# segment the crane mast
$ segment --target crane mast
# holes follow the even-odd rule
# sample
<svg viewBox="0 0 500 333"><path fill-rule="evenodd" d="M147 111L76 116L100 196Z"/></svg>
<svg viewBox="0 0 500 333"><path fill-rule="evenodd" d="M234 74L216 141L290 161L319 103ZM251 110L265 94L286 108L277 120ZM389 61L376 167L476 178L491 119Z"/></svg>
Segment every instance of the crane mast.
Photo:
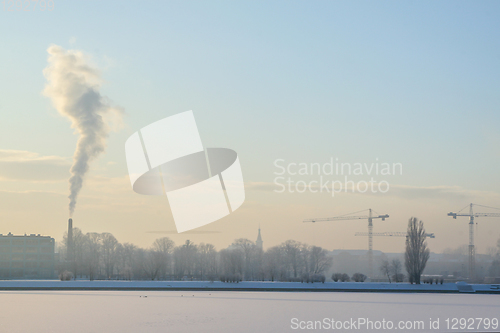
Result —
<svg viewBox="0 0 500 333"><path fill-rule="evenodd" d="M349 215L351 214L355 214L363 211L361 211L344 215L333 217L323 218L307 219L302 222L318 222L333 221L348 220L363 219L368 220L368 251L369 273L371 278L373 275L373 236L372 238L373 232L373 219L380 219L384 222L386 218L390 218L388 214L373 216L371 207L368 211L368 215L364 215L360 216L356 215Z"/></svg>
<svg viewBox="0 0 500 333"><path fill-rule="evenodd" d="M470 220L469 225L469 276L471 280L475 279L475 254L474 233L474 218L473 209L473 205L471 202L470 207L470 211L469 216Z"/></svg>
<svg viewBox="0 0 500 333"><path fill-rule="evenodd" d="M369 269L370 279L373 275L373 226L372 220L373 221L372 213L372 209L370 207L369 211L368 224L368 231L369 235L368 240L368 253Z"/></svg>
<svg viewBox="0 0 500 333"><path fill-rule="evenodd" d="M475 255L474 232L474 225L475 217L500 217L500 213L473 213L473 205L487 208L498 209L493 207L483 206L471 203L469 206L469 214L460 213L465 207L463 209L456 213L451 212L447 214L455 219L459 216L469 217L469 241L468 254L469 268L468 266L469 274L469 279L474 281L475 277Z"/></svg>

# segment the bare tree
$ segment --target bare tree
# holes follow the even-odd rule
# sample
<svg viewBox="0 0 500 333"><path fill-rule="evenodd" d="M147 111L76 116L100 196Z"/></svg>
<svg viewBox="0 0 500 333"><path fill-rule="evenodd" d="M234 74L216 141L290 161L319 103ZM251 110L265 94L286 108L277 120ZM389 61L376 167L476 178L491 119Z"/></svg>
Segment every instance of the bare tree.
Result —
<svg viewBox="0 0 500 333"><path fill-rule="evenodd" d="M425 229L424 228L423 222L414 217L409 219L406 240L405 263L406 270L408 273L410 283L420 284L420 279L430 255L430 251L427 246Z"/></svg>
<svg viewBox="0 0 500 333"><path fill-rule="evenodd" d="M322 274L332 266L333 260L328 254L328 251L320 247L314 246L309 247L309 269L312 274Z"/></svg>
<svg viewBox="0 0 500 333"><path fill-rule="evenodd" d="M171 262L171 257L175 244L171 239L167 237L162 237L164 238L156 239L152 246L152 249L157 252L160 256L161 261L160 274L164 280L168 274L170 270Z"/></svg>
<svg viewBox="0 0 500 333"><path fill-rule="evenodd" d="M86 265L84 259L84 255L87 238L86 237L79 228L73 228L73 258L72 262L66 264L68 265L66 269L72 272L73 278L76 279L78 275L81 275L83 270ZM68 246L67 245L67 232L65 232L63 236L63 246L59 248L60 257L65 259Z"/></svg>
<svg viewBox="0 0 500 333"><path fill-rule="evenodd" d="M119 274L127 280L131 280L135 276L140 277L142 269L138 267L137 252L138 248L134 245L129 243L125 243L119 247L118 253L119 261L118 259L119 270Z"/></svg>
<svg viewBox="0 0 500 333"><path fill-rule="evenodd" d="M119 243L114 236L110 233L101 233L101 240L102 244L101 248L105 274L107 279L110 279L112 276L114 271L114 267L117 261L117 252L119 245Z"/></svg>
<svg viewBox="0 0 500 333"><path fill-rule="evenodd" d="M254 268L252 264L256 253L256 246L254 242L245 238L240 238L233 242L232 246L241 249L244 255L244 261L243 278L247 280L252 280L254 277Z"/></svg>
<svg viewBox="0 0 500 333"><path fill-rule="evenodd" d="M241 276L243 272L244 266L244 253L242 249L236 248L226 249L220 251L221 261L221 265L223 274L228 275L236 276L237 275Z"/></svg>
<svg viewBox="0 0 500 333"><path fill-rule="evenodd" d="M391 279L390 272L391 274L391 268L390 264L388 260L384 260L381 264L379 270L385 275L386 275L390 283L392 282Z"/></svg>
<svg viewBox="0 0 500 333"><path fill-rule="evenodd" d="M300 272L301 256L302 255L301 251L303 244L297 241L291 240L287 240L281 245L286 261L289 270L293 273L293 277L296 278L298 277Z"/></svg>
<svg viewBox="0 0 500 333"><path fill-rule="evenodd" d="M90 280L93 281L98 273L101 256L101 252L102 242L101 234L97 233L87 233L85 237L86 238L84 255L85 259L84 259L87 265L88 275Z"/></svg>
<svg viewBox="0 0 500 333"><path fill-rule="evenodd" d="M198 263L201 278L203 279L206 277L212 281L216 278L218 273L217 264L217 252L214 245L210 244L201 243L198 247L198 251L199 265Z"/></svg>
<svg viewBox="0 0 500 333"><path fill-rule="evenodd" d="M276 247L269 248L266 252L264 256L264 271L266 272L266 276L272 281L275 281L278 277L282 269L283 263L282 249L278 246L274 246Z"/></svg>
<svg viewBox="0 0 500 333"><path fill-rule="evenodd" d="M193 276L195 272L197 252L198 250L197 246L189 240L186 240L185 244L181 246L175 248L173 253L174 259L174 273L179 280L185 276Z"/></svg>
<svg viewBox="0 0 500 333"><path fill-rule="evenodd" d="M163 266L163 258L161 253L155 250L152 249L148 250L141 250L142 256L141 260L143 269L149 279L153 280L157 279Z"/></svg>
<svg viewBox="0 0 500 333"><path fill-rule="evenodd" d="M403 274L401 273L402 269L402 264L400 260L398 259L393 259L390 266L392 274L393 274L392 277L395 282L402 282L404 278Z"/></svg>
<svg viewBox="0 0 500 333"><path fill-rule="evenodd" d="M84 258L85 245L86 241L86 237L79 228L73 228L73 238L74 260L74 279L76 279L78 274L82 275L82 269L85 265Z"/></svg>

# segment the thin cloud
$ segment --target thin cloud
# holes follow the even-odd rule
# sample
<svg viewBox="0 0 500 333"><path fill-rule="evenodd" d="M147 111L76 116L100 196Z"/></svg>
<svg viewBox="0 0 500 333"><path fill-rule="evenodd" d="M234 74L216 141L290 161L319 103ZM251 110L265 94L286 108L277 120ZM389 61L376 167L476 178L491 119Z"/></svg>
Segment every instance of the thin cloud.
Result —
<svg viewBox="0 0 500 333"><path fill-rule="evenodd" d="M5 195L42 195L61 196L65 197L65 194L63 193L52 191L29 190L21 191L10 191L0 190L0 194Z"/></svg>
<svg viewBox="0 0 500 333"><path fill-rule="evenodd" d="M363 193L356 191L351 187L347 188L347 191L336 192L335 196L346 194L369 195L386 196L397 197L407 199L433 199L437 198L452 199L483 198L498 198L500 197L499 193L491 191L483 191L466 189L459 186L449 186L445 185L431 186L418 186L396 185L390 185L389 190L385 193L372 193L369 190ZM252 191L270 191L270 192L282 190L282 187L270 182L249 182L245 184L245 189ZM325 192L325 188L322 194L321 189L317 184L309 187L305 193L331 195L331 192ZM331 183L328 190L331 191Z"/></svg>
<svg viewBox="0 0 500 333"><path fill-rule="evenodd" d="M66 158L58 156L44 156L34 152L15 150L0 150L0 180L24 180L44 182L52 182L61 180L67 178L69 174L69 169L71 162Z"/></svg>
<svg viewBox="0 0 500 333"><path fill-rule="evenodd" d="M273 183L267 182L245 182L245 188L248 190L267 191L273 191L277 189L279 189L277 185Z"/></svg>

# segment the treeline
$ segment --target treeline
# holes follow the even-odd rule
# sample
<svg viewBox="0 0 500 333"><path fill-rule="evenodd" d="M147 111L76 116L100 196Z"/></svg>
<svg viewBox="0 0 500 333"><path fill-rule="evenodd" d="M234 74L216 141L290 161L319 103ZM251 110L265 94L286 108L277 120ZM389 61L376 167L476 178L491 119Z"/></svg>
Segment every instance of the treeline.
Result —
<svg viewBox="0 0 500 333"><path fill-rule="evenodd" d="M324 280L323 274L332 266L332 259L326 250L320 247L307 245L293 240L289 240L266 251L261 250L254 242L243 238L235 240L228 248L217 251L214 245L205 243L195 244L188 240L183 244L178 246L168 237L157 239L150 248L144 249L129 243L120 243L111 233L82 233L80 229L74 227L72 249L68 251L67 235L64 236L63 244L59 249L61 261L60 274L65 277L96 279L143 280L204 280L230 282L238 282L244 280L294 281L311 282Z"/></svg>

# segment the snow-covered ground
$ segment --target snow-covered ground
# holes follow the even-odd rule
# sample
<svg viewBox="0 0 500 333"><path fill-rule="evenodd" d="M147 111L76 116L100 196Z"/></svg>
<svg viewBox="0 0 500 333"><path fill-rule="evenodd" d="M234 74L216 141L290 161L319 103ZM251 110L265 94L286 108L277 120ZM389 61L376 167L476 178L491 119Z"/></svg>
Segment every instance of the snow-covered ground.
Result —
<svg viewBox="0 0 500 333"><path fill-rule="evenodd" d="M428 285L430 284L412 285L405 283L374 283L366 282L362 283L350 282L305 283L295 282L250 282L246 281L238 283L224 283L217 281L213 282L205 281L98 281L79 280L73 281L46 280L4 280L0 282L0 290L8 290L12 288L19 289L90 289L97 290L122 289L126 290L157 289L169 289L173 290L180 289L203 290L221 289L252 290L299 290L308 289L321 290L325 289L330 290L356 290L379 291L406 291L457 292L462 285L462 291L495 291L500 292L497 285L468 285L464 283L447 283L442 285L438 284Z"/></svg>
<svg viewBox="0 0 500 333"><path fill-rule="evenodd" d="M332 331L328 325L344 325L344 330L338 329L334 331L386 332L390 322L395 327L408 327L403 331L435 332L452 331L489 331L483 326L477 328L479 317L484 325L486 317L492 331L500 331L498 327L493 329L492 323L500 318L500 295L406 293L294 292L184 291L0 291L0 332L62 332L209 332L296 332L311 325L318 330ZM474 321L474 329L450 329L454 318ZM375 329L379 325L385 325L386 329ZM447 330L447 318L450 326ZM373 328L368 326L371 321Z"/></svg>

